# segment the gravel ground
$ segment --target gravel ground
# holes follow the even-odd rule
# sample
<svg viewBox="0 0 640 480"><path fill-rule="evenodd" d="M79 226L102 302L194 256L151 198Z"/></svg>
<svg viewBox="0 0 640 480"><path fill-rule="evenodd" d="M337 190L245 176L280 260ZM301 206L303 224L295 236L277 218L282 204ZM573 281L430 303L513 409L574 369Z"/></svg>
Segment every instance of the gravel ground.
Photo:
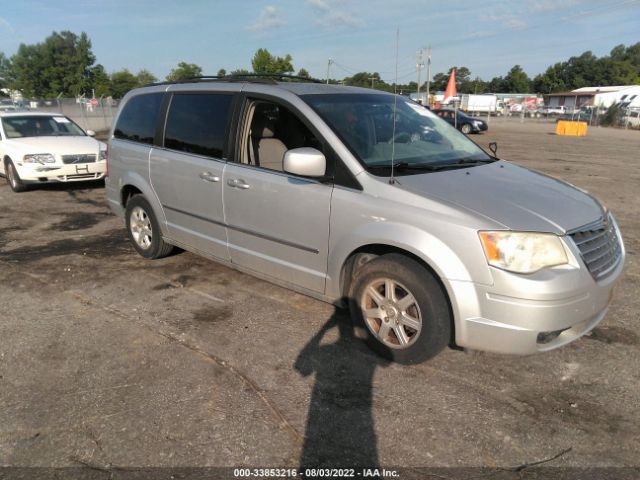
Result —
<svg viewBox="0 0 640 480"><path fill-rule="evenodd" d="M300 466L509 467L562 455L547 464L556 467L640 467L640 399L639 236L640 132L592 128L586 138L557 137L550 123L492 119L488 133L471 138L483 146L498 140L500 157L542 171L591 191L611 208L621 225L627 250L627 265L607 318L592 334L559 350L537 356L517 357L449 350L427 363L410 367L387 363L372 354L345 327L346 314L328 305L240 273L186 252L156 261L143 260L129 244L122 224L107 209L102 185L52 185L15 195L3 182L0 193L0 467L81 467L81 477L125 467ZM453 470L444 470L440 476L454 478Z"/></svg>

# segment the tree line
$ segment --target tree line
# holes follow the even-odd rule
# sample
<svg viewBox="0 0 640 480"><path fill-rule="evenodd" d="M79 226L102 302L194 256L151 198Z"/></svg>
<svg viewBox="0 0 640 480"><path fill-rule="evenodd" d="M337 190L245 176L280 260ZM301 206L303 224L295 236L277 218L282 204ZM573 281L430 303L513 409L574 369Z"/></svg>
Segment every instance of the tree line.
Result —
<svg viewBox="0 0 640 480"><path fill-rule="evenodd" d="M31 45L21 44L15 54L9 58L0 51L0 87L21 91L25 97L53 98L59 95L66 96L93 95L120 98L130 89L159 81L150 71L143 69L135 73L125 69L109 73L96 60L91 48L91 41L84 32L79 35L69 31L54 32L42 42ZM499 76L487 81L472 76L470 69L464 66L453 66L446 72L437 73L433 76L430 86L432 92L445 90L452 69L456 70L457 88L459 93L550 93L575 89L586 86L599 86L640 84L640 42L630 46L619 45L612 49L609 55L598 57L589 51L548 67L545 72L530 78L520 65L515 65L503 76ZM291 55L274 56L267 49L259 48L251 60L252 72L245 69L230 70L229 74L236 75L253 73L272 74L291 74L295 72ZM385 82L377 72L359 72L342 79L331 79L330 82L389 91L397 90L405 93L417 90L417 82L396 85ZM202 68L194 63L180 62L163 80L170 81L203 75ZM300 68L295 74L300 77L311 78L307 70ZM221 68L216 75L227 75L226 69ZM426 83L420 86L424 92Z"/></svg>

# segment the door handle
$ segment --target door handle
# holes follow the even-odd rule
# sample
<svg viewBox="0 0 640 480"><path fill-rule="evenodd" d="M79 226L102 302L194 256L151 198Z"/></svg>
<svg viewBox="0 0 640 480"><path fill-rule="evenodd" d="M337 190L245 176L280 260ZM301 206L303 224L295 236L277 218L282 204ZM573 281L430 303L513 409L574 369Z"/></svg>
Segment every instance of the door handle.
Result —
<svg viewBox="0 0 640 480"><path fill-rule="evenodd" d="M203 180L210 182L219 182L220 178L216 176L210 172L203 172L199 174L199 177Z"/></svg>
<svg viewBox="0 0 640 480"><path fill-rule="evenodd" d="M228 183L228 185L234 188L246 189L250 188L250 185L244 182L244 180L240 179L229 179L227 183Z"/></svg>

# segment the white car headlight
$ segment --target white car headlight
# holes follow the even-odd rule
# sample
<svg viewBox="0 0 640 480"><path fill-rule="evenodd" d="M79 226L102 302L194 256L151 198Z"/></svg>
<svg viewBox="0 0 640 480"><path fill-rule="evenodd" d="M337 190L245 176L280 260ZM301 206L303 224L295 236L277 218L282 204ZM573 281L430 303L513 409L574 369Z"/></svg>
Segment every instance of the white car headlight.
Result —
<svg viewBox="0 0 640 480"><path fill-rule="evenodd" d="M514 232L508 231L484 231L478 233L488 262L492 266L516 273L532 273L544 268L569 263L565 250L559 237L549 233Z"/></svg>
<svg viewBox="0 0 640 480"><path fill-rule="evenodd" d="M35 154L25 155L23 159L23 163L38 163L42 164L47 163L54 163L55 159L53 155L48 153L42 154Z"/></svg>
<svg viewBox="0 0 640 480"><path fill-rule="evenodd" d="M107 158L107 150L105 149L101 149L99 153L99 160L102 161L106 160Z"/></svg>

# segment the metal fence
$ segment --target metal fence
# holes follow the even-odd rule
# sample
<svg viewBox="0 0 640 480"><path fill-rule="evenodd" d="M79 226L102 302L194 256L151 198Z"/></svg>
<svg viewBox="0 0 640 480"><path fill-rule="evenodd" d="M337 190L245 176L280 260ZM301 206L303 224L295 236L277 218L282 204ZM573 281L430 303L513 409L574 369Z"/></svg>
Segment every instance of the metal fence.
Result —
<svg viewBox="0 0 640 480"><path fill-rule="evenodd" d="M119 101L108 97L96 99L76 98L31 99L21 101L22 107L34 111L39 111L55 113L62 113L73 120L86 130L92 130L98 132L106 131L110 129L118 108Z"/></svg>

